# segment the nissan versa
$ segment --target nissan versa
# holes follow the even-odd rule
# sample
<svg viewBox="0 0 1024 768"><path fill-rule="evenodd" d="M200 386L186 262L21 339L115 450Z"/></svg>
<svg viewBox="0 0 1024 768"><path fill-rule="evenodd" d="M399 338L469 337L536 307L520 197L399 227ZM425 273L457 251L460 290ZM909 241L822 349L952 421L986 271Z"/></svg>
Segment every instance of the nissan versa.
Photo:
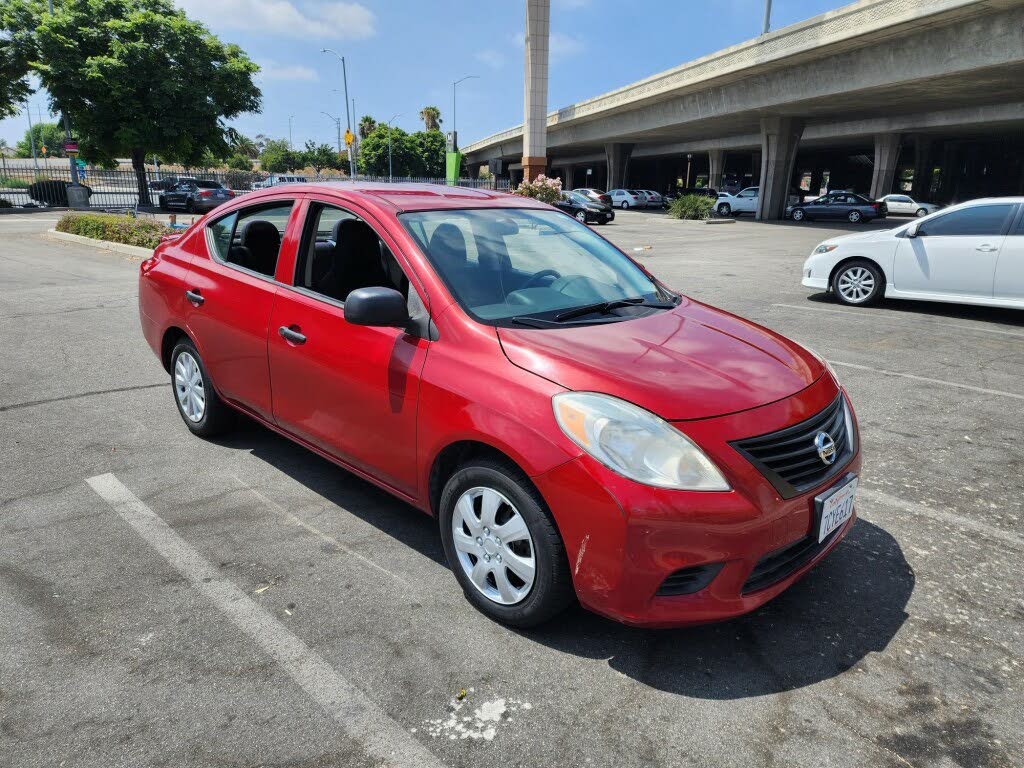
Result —
<svg viewBox="0 0 1024 768"><path fill-rule="evenodd" d="M719 620L752 610L781 593L832 549L852 526L860 456L856 421L848 397L825 362L813 352L760 326L678 294L582 223L543 203L488 191L415 185L299 184L252 193L223 205L178 236L169 237L140 268L140 310L145 336L170 375L175 401L186 426L200 437L218 433L238 410L435 517L449 564L469 600L488 616L511 625L532 626L561 612L574 598L597 613L638 626L674 626Z"/></svg>

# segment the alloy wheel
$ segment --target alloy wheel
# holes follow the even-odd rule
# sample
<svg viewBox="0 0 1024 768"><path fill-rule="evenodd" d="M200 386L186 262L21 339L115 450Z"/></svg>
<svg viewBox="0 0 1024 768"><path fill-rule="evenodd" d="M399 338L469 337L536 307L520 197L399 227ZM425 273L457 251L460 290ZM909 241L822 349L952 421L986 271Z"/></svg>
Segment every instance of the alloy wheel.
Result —
<svg viewBox="0 0 1024 768"><path fill-rule="evenodd" d="M844 299L853 304L863 303L871 297L876 287L875 277L867 268L859 266L854 266L840 273L836 281L836 289Z"/></svg>
<svg viewBox="0 0 1024 768"><path fill-rule="evenodd" d="M203 383L202 373L196 360L188 351L179 353L175 364L174 377L174 384L178 402L183 414L193 423L197 423L202 420L206 409L206 395Z"/></svg>
<svg viewBox="0 0 1024 768"><path fill-rule="evenodd" d="M474 487L465 491L456 503L452 519L452 536L460 567L473 585L488 600L501 605L516 605L528 596L535 580L537 563L535 546L525 519L507 497L492 488Z"/></svg>
<svg viewBox="0 0 1024 768"><path fill-rule="evenodd" d="M586 223L586 215L585 211L581 210L575 214L575 218L582 223Z"/></svg>
<svg viewBox="0 0 1024 768"><path fill-rule="evenodd" d="M854 210L849 212L848 216L848 220L852 223L857 223L861 220L862 214L858 211Z"/></svg>

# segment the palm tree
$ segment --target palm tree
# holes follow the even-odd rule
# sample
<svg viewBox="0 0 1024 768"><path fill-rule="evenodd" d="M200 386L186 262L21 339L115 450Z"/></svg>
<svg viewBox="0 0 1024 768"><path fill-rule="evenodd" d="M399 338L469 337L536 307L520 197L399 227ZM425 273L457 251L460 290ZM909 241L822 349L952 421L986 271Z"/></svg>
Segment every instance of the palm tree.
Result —
<svg viewBox="0 0 1024 768"><path fill-rule="evenodd" d="M361 139L365 139L369 137L377 127L377 123L373 117L369 115L364 115L360 120L358 127L358 132Z"/></svg>
<svg viewBox="0 0 1024 768"><path fill-rule="evenodd" d="M439 130L442 122L441 113L438 107L434 106L425 106L419 113L419 117L423 122L427 131Z"/></svg>
<svg viewBox="0 0 1024 768"><path fill-rule="evenodd" d="M254 160L259 154L259 149L254 141L234 128L230 127L225 132L225 138L233 154L243 156Z"/></svg>

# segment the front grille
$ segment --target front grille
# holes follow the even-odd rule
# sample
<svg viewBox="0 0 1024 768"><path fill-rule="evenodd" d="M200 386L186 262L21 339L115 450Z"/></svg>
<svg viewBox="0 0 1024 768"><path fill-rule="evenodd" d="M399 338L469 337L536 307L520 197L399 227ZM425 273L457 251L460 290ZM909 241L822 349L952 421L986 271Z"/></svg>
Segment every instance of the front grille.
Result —
<svg viewBox="0 0 1024 768"><path fill-rule="evenodd" d="M693 594L707 587L723 567L723 563L713 563L688 568L677 571L668 576L656 592L656 596L675 596Z"/></svg>
<svg viewBox="0 0 1024 768"><path fill-rule="evenodd" d="M842 393L831 404L818 414L798 424L776 432L734 442L730 444L767 478L783 498L791 498L817 486L841 472L853 455L855 436L849 433L847 426L847 413ZM817 434L825 432L834 440L836 460L830 465L825 463L819 455L815 442Z"/></svg>
<svg viewBox="0 0 1024 768"><path fill-rule="evenodd" d="M817 541L817 530L797 542L764 556L756 565L742 588L742 594L748 594L771 586L798 570L826 548L846 525L841 525L833 531L821 542Z"/></svg>

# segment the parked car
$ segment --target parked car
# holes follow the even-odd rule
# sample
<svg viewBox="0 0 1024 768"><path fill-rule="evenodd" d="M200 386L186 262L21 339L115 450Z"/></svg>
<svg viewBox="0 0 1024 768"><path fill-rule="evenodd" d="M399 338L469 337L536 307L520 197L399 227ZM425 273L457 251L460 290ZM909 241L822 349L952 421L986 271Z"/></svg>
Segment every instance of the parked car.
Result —
<svg viewBox="0 0 1024 768"><path fill-rule="evenodd" d="M737 216L742 213L749 213L756 214L759 200L759 187L748 187L734 195L727 192L719 192L715 209L720 216Z"/></svg>
<svg viewBox="0 0 1024 768"><path fill-rule="evenodd" d="M581 194L574 192L563 193L561 200L554 202L555 207L559 208L583 223L591 223L604 224L614 220L614 213L610 205L603 205Z"/></svg>
<svg viewBox="0 0 1024 768"><path fill-rule="evenodd" d="M1024 309L1024 197L977 200L950 207L894 229L832 238L818 245L804 264L802 284L807 287L831 291L841 303L858 306L870 304L882 297L963 303Z"/></svg>
<svg viewBox="0 0 1024 768"><path fill-rule="evenodd" d="M154 191L167 190L183 182L195 182L197 178L189 176L185 176L169 175L150 181L149 187Z"/></svg>
<svg viewBox="0 0 1024 768"><path fill-rule="evenodd" d="M887 214L886 204L880 201L874 202L856 193L841 191L834 191L812 200L787 206L785 216L796 221L802 221L806 219L833 220L846 220L852 223L868 222L877 218L885 218Z"/></svg>
<svg viewBox="0 0 1024 768"><path fill-rule="evenodd" d="M577 188L572 191L586 196L604 205L611 206L612 204L612 198L608 193L602 190L594 188Z"/></svg>
<svg viewBox="0 0 1024 768"><path fill-rule="evenodd" d="M264 189L283 184L307 183L307 178L299 175L282 175L272 174L262 181L253 183L252 188L254 190Z"/></svg>
<svg viewBox="0 0 1024 768"><path fill-rule="evenodd" d="M647 207L666 207L666 202L663 196L656 191L643 189L645 190L639 190L647 196Z"/></svg>
<svg viewBox="0 0 1024 768"><path fill-rule="evenodd" d="M171 394L187 429L205 438L228 428L237 410L435 517L448 564L470 602L493 619L515 626L532 626L558 614L575 599L591 610L634 625L673 626L724 619L754 610L784 591L831 551L852 527L860 458L859 430L848 397L820 356L775 332L672 291L596 232L537 201L488 191L428 185L366 185L354 184L289 185L242 196L162 245L140 266L139 301L143 334L168 372Z"/></svg>
<svg viewBox="0 0 1024 768"><path fill-rule="evenodd" d="M168 210L172 208L181 208L191 213L208 211L234 198L234 192L217 181L198 179L182 181L162 193L158 199L158 204L161 210Z"/></svg>
<svg viewBox="0 0 1024 768"><path fill-rule="evenodd" d="M621 209L636 208L641 208L646 206L646 198L635 190L615 189L608 193L612 201L612 205Z"/></svg>
<svg viewBox="0 0 1024 768"><path fill-rule="evenodd" d="M886 203L888 214L893 215L908 215L915 216L919 218L939 210L941 206L929 203L925 203L917 201L905 194L890 194L880 198L880 202Z"/></svg>

